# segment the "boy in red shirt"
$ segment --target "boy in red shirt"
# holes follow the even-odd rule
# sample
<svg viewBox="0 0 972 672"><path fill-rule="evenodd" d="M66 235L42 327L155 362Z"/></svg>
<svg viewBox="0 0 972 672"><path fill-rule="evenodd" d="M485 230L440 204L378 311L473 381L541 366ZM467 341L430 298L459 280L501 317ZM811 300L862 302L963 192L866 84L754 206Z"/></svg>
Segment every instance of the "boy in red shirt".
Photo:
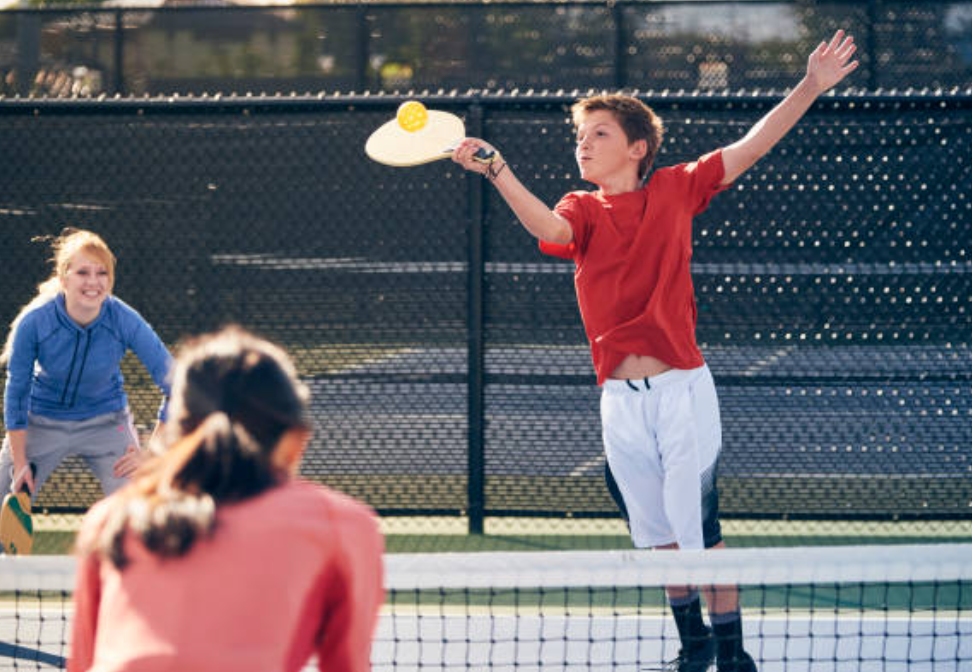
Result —
<svg viewBox="0 0 972 672"><path fill-rule="evenodd" d="M703 211L716 193L725 189L782 139L821 94L833 87L856 68L854 40L839 30L828 43L823 41L809 57L806 74L799 84L740 140L689 163L657 170L645 181L661 143L663 128L657 116L639 100L623 95L598 96L578 101L572 108L577 140L575 154L582 178L598 186L598 192L569 192L552 211L521 184L497 150L481 139L467 138L454 150L453 161L490 179L544 252L574 259L577 297L602 395L601 412L605 454L636 547L701 549L722 547L715 474L722 435L713 379L695 342L696 308L690 271L692 218ZM683 672L704 672L715 658L719 672L753 672L757 667L744 649L737 589L729 586L705 590L712 630L703 623L699 595L693 587L666 588L683 648L670 668ZM489 164L473 157L480 149L496 152Z"/></svg>

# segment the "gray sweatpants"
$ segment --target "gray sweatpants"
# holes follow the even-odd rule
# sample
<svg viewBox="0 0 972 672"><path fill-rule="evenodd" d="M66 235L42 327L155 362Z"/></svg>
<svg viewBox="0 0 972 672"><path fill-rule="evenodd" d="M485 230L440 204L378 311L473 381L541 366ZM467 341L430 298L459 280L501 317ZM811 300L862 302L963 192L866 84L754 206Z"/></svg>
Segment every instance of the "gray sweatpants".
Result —
<svg viewBox="0 0 972 672"><path fill-rule="evenodd" d="M127 483L127 479L114 477L112 467L130 445L139 445L130 413L127 409L78 421L56 420L33 414L29 416L26 438L26 452L28 461L36 466L34 501L43 485L63 459L71 455L80 456L92 470L100 482L104 493L108 495ZM5 437L0 454L0 494L10 492L13 476L13 463L9 440Z"/></svg>

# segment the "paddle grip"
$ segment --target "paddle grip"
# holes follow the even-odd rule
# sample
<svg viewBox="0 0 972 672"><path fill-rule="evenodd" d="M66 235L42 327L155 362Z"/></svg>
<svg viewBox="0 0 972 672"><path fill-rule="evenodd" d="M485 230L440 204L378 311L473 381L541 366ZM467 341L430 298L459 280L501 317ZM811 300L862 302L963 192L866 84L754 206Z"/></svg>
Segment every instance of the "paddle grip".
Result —
<svg viewBox="0 0 972 672"><path fill-rule="evenodd" d="M491 150L488 151L484 148L479 148L473 155L473 159L480 163L487 164L491 164L495 157L496 152Z"/></svg>

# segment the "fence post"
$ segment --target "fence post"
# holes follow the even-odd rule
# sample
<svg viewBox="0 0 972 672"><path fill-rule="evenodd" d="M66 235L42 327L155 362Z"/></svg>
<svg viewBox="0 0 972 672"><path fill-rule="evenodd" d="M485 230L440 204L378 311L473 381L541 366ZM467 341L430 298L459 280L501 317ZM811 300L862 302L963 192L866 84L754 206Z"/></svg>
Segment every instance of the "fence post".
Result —
<svg viewBox="0 0 972 672"><path fill-rule="evenodd" d="M124 16L125 10L119 8L115 10L114 51L113 57L114 61L113 93L117 95L126 95L125 86L124 63Z"/></svg>
<svg viewBox="0 0 972 672"><path fill-rule="evenodd" d="M357 84L356 89L360 94L369 90L367 78L368 77L369 41L369 33L367 23L367 13L364 4L359 3L356 8L357 28L356 79ZM381 88L380 84L377 88Z"/></svg>
<svg viewBox="0 0 972 672"><path fill-rule="evenodd" d="M617 89L623 89L627 84L626 61L626 48L624 16L622 3L617 2L612 5L612 14L615 28L614 43L615 54L614 63L614 84Z"/></svg>
<svg viewBox="0 0 972 672"><path fill-rule="evenodd" d="M16 15L17 37L16 64L16 81L17 93L22 96L30 95L35 77L39 68L40 56L40 35L41 25L39 12L26 9L27 5L26 0L22 0L19 6L22 10Z"/></svg>
<svg viewBox="0 0 972 672"><path fill-rule="evenodd" d="M876 40L878 32L876 24L878 20L878 5L881 0L869 0L868 4L867 13L868 19L867 23L868 29L866 48L869 62L868 75L868 87L873 92L879 88L877 54Z"/></svg>
<svg viewBox="0 0 972 672"><path fill-rule="evenodd" d="M467 500L468 530L470 534L482 534L484 529L485 491L484 406L484 260L485 181L472 173L467 173L470 221L468 255L468 344L467 348L468 392L468 447ZM483 107L476 102L469 106L466 122L469 134L478 137L483 135Z"/></svg>

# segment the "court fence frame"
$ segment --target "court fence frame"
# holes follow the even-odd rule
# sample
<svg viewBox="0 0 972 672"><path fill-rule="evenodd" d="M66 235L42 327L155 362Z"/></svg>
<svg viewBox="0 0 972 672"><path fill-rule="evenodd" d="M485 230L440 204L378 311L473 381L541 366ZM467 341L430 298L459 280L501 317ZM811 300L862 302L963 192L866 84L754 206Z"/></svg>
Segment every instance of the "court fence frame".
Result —
<svg viewBox="0 0 972 672"><path fill-rule="evenodd" d="M793 80L817 41L840 27L856 34L861 64L858 79L867 90L964 87L972 84L972 42L961 36L971 2L890 2L886 0L770 3L765 0L708 1L574 0L567 2L344 2L273 6L211 6L12 8L0 14L0 93L26 95L199 95L206 93L377 92L429 88L556 90L566 87L740 90L783 87ZM773 10L788 13L778 34L755 30ZM176 68L156 55L160 49L188 64ZM706 25L705 12L723 18L722 25ZM404 26L401 36L391 36L393 26Z"/></svg>

